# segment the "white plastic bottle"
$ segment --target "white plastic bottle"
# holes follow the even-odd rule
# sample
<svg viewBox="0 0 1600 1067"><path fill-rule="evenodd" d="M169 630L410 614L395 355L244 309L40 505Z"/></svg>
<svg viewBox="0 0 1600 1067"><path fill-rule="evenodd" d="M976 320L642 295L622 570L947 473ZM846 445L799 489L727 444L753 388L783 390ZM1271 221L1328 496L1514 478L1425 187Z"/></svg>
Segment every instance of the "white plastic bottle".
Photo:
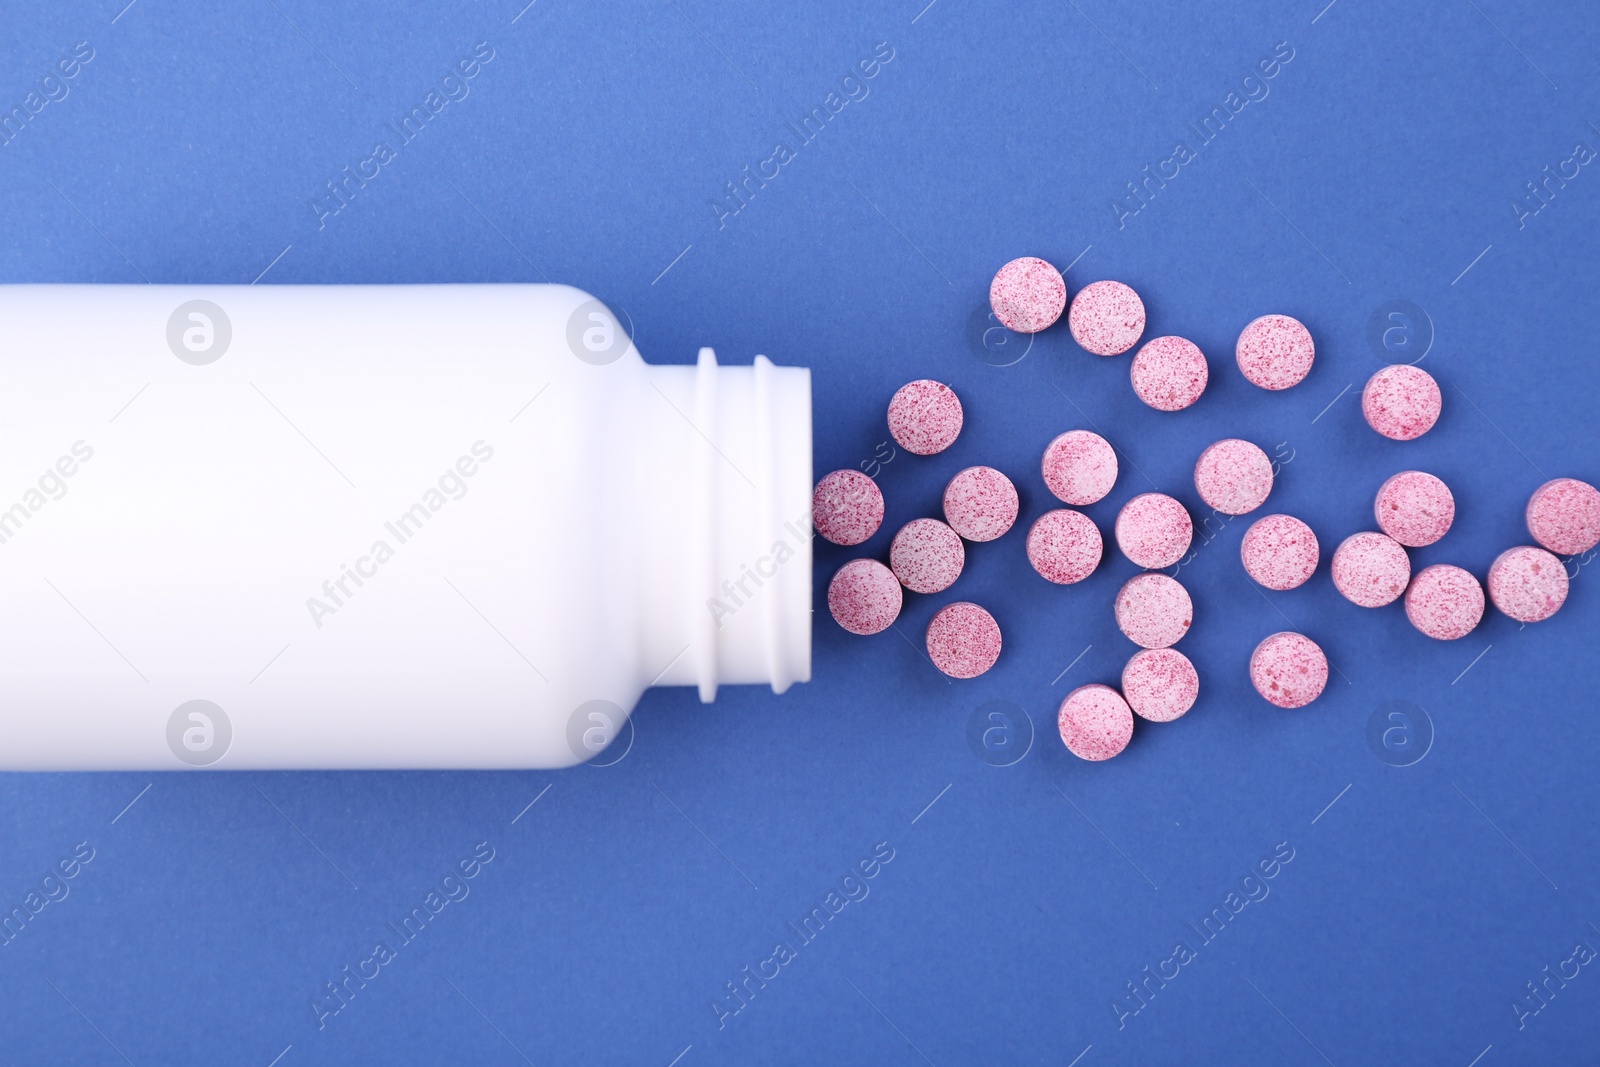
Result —
<svg viewBox="0 0 1600 1067"><path fill-rule="evenodd" d="M646 366L611 312L580 290L552 285L174 287L44 285L0 286L0 766L6 769L313 768L553 768L577 763L605 746L649 685L696 685L707 702L721 683L769 683L776 692L810 676L810 372L769 363L720 368L707 348L694 366Z"/></svg>

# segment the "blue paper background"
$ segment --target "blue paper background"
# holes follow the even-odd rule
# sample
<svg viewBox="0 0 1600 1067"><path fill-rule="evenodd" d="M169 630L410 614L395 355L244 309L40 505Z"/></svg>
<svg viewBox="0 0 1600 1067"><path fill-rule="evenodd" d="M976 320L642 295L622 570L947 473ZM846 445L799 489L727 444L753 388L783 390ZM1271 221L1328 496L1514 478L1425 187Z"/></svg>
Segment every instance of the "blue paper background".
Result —
<svg viewBox="0 0 1600 1067"><path fill-rule="evenodd" d="M648 693L625 759L561 773L0 775L0 904L9 910L80 840L96 856L0 956L0 1061L7 1063L854 1063L1512 1063L1588 1061L1600 1039L1600 970L1586 965L1520 1026L1515 1000L1600 933L1594 666L1600 578L1579 558L1567 608L1525 630L1494 612L1465 640L1434 643L1410 629L1399 606L1363 612L1336 596L1324 565L1304 588L1269 596L1248 583L1236 556L1246 520L1219 527L1180 574L1194 595L1201 702L1177 724L1140 724L1128 752L1105 765L1078 762L1054 739L1055 706L1077 684L1115 681L1133 648L1115 629L1108 604L1133 567L1118 555L1081 586L1050 588L1026 565L1024 525L1050 506L1037 458L1054 433L1095 425L1124 452L1122 480L1090 513L1105 530L1122 501L1155 485L1200 510L1188 472L1211 439L1247 436L1286 461L1269 507L1307 519L1325 548L1372 524L1370 498L1385 475L1412 466L1436 472L1456 491L1456 528L1415 563L1456 562L1481 576L1500 549L1527 541L1521 508L1545 477L1600 479L1594 334L1600 175L1592 162L1519 220L1524 184L1600 138L1599 28L1583 4L1224 1L1180 9L1148 0L826 2L789 10L711 1L183 2L0 4L0 106L16 105L78 40L95 56L0 154L0 281L309 283L563 280L628 313L647 359L688 362L698 347L814 368L818 472L873 458L890 392L915 376L949 381L964 399L968 426L949 453L882 464L887 522L860 551L818 544L816 588L857 551L883 556L895 528L936 508L948 475L979 461L1009 472L1024 499L1018 530L969 552L968 571L947 595L911 598L895 632L855 639L817 615L813 681L784 695L730 688L704 708L689 690ZM1143 293L1153 334L1184 333L1209 355L1213 386L1191 411L1162 416L1132 397L1125 360L1089 357L1058 327L1022 349L985 338L986 285L1000 263L1026 253L1067 265L1070 288L1115 276ZM1358 390L1389 354L1368 345L1368 318L1392 299L1412 300L1427 316L1389 339L1421 346L1446 395L1441 424L1417 443L1383 441L1361 422ZM496 851L471 888L319 1031L311 1002L482 840ZM321 227L311 201L482 40L496 56L430 126ZM1257 640L1292 625L1319 640L1337 670L1324 697L1301 712L1275 711L1251 691L1244 666ZM1301 387L1271 395L1243 383L1230 359L1238 329L1269 310L1299 316L1318 339L1318 364ZM894 59L736 215L708 205L882 41ZM987 676L957 684L933 671L918 647L928 617L958 597L988 605L1005 631L1005 655ZM1436 736L1421 762L1395 768L1368 747L1368 719L1391 699L1419 705ZM989 766L968 746L968 722L990 701L1008 701L1037 734L1019 763ZM787 930L882 842L894 858L809 945ZM1283 841L1294 857L1209 945L1189 929ZM1203 148L1191 129L1283 41L1294 58ZM1121 225L1111 202L1181 138L1198 156ZM1112 1004L1182 939L1197 955L1122 1024ZM781 940L797 955L735 1015L710 1006Z"/></svg>

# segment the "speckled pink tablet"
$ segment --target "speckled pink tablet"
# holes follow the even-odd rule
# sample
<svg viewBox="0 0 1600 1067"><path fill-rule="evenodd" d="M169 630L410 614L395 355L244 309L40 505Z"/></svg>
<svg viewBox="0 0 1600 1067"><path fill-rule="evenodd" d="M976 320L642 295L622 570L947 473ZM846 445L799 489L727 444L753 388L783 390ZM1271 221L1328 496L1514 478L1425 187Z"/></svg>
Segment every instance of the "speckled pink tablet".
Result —
<svg viewBox="0 0 1600 1067"><path fill-rule="evenodd" d="M1124 555L1138 566L1147 569L1165 568L1178 562L1190 546L1193 530L1192 521L1181 503L1168 495L1157 493L1146 493L1135 497L1123 506L1117 517L1114 529L1117 542Z"/></svg>
<svg viewBox="0 0 1600 1067"><path fill-rule="evenodd" d="M1128 704L1114 688L1100 684L1091 684L1074 689L1062 702L1058 716L1058 728L1064 744L1075 755L1087 761L1102 761L1118 755L1125 749L1131 738L1133 730L1133 714Z"/></svg>
<svg viewBox="0 0 1600 1067"><path fill-rule="evenodd" d="M1279 314L1269 314L1255 319L1244 328L1236 342L1236 360L1245 378L1259 387L1275 391L1289 388L1299 383L1308 375L1314 362L1315 348L1309 330L1295 318Z"/></svg>
<svg viewBox="0 0 1600 1067"><path fill-rule="evenodd" d="M1142 300L1132 288L1119 281L1098 281L1084 288L1073 298L1068 315L1070 330L1075 340L1086 350L1101 356L1113 356L1126 352L1137 343L1145 328L1146 314Z"/></svg>
<svg viewBox="0 0 1600 1067"><path fill-rule="evenodd" d="M830 583L828 591L829 610L837 622L849 632L860 635L876 634L889 627L899 615L903 603L900 583L888 567L873 559L857 559L846 563L837 571Z"/></svg>
<svg viewBox="0 0 1600 1067"><path fill-rule="evenodd" d="M1237 439L1223 439L1207 447L1196 462L1194 480L1197 491L1204 502L1216 511L1228 515L1243 515L1261 506L1270 494L1274 479L1272 463L1264 451L1250 442Z"/></svg>
<svg viewBox="0 0 1600 1067"><path fill-rule="evenodd" d="M1013 483L1002 473L988 466L973 466L958 472L947 485L943 497L943 508L947 523L962 537L975 542L992 541L1006 533L1016 520L1019 508L1019 499Z"/></svg>
<svg viewBox="0 0 1600 1067"><path fill-rule="evenodd" d="M1002 325L1015 332L1032 334L1046 329L1059 319L1066 305L1066 286L1060 272L1045 260L1033 257L1022 257L1008 262L997 273L991 284L989 296L992 310Z"/></svg>
<svg viewBox="0 0 1600 1067"><path fill-rule="evenodd" d="M1382 531L1404 546L1412 548L1423 547L1435 543L1447 533L1453 522L1455 511L1453 496L1443 481L1433 475L1419 471L1405 471L1393 475L1382 484L1375 498L1375 517Z"/></svg>
<svg viewBox="0 0 1600 1067"><path fill-rule="evenodd" d="M1103 555L1103 540L1094 522L1081 512L1064 508L1050 511L1039 517L1029 530L1026 546L1029 561L1040 575L1056 584L1072 584L1087 578L1098 567Z"/></svg>
<svg viewBox="0 0 1600 1067"><path fill-rule="evenodd" d="M1131 362L1130 375L1135 393L1145 404L1157 410L1169 412L1181 410L1195 403L1205 390L1208 380L1208 368L1204 355L1196 345L1184 338L1175 336L1164 336L1153 339L1142 346Z"/></svg>
<svg viewBox="0 0 1600 1067"><path fill-rule="evenodd" d="M1275 514L1256 520L1246 532L1241 542L1241 557L1245 570L1254 581L1269 590L1284 591L1298 587L1313 575L1320 559L1319 544L1313 531L1303 521L1289 515Z"/></svg>
<svg viewBox="0 0 1600 1067"><path fill-rule="evenodd" d="M880 528L884 513L884 498L874 480L859 471L845 469L831 472L817 483L813 496L813 523L817 534L834 544L852 546L866 541Z"/></svg>
<svg viewBox="0 0 1600 1067"><path fill-rule="evenodd" d="M964 417L961 403L955 393L945 384L923 378L904 385L893 395L888 410L888 424L892 437L906 450L917 455L931 455L943 451L955 441L963 426Z"/></svg>
<svg viewBox="0 0 1600 1067"><path fill-rule="evenodd" d="M1544 549L1531 546L1519 546L1505 551L1495 559L1489 570L1487 583L1490 598L1500 611L1519 622L1539 622L1551 617L1561 608L1568 594L1569 581L1565 566L1559 558Z"/></svg>
<svg viewBox="0 0 1600 1067"><path fill-rule="evenodd" d="M909 522L896 533L890 548L890 565L893 572L904 586L914 592L928 594L940 592L950 587L960 575L964 567L965 551L961 538L951 527L935 519L921 518Z"/></svg>
<svg viewBox="0 0 1600 1067"><path fill-rule="evenodd" d="M1252 684L1260 695L1275 706L1287 709L1303 707L1316 699L1325 689L1329 671L1328 662L1323 652L1315 642L1299 633L1284 631L1269 636L1258 645L1251 657L1249 668Z"/></svg>
<svg viewBox="0 0 1600 1067"><path fill-rule="evenodd" d="M1137 645L1148 649L1165 648L1175 643L1189 632L1193 614L1192 601L1186 589L1177 581L1162 574L1147 573L1134 576L1125 583L1117 595L1114 606L1115 618L1121 631Z"/></svg>
<svg viewBox="0 0 1600 1067"><path fill-rule="evenodd" d="M926 646L929 657L940 671L953 678L968 679L981 675L992 667L1000 655L1002 643L1000 628L990 613L978 605L967 602L958 602L941 609L930 622L926 634Z"/></svg>
<svg viewBox="0 0 1600 1067"><path fill-rule="evenodd" d="M1124 698L1136 714L1149 721L1168 722L1179 718L1195 704L1199 691L1198 674L1189 659L1174 648L1142 650L1130 658L1123 671L1121 685Z"/></svg>
<svg viewBox="0 0 1600 1067"><path fill-rule="evenodd" d="M1042 472L1046 485L1057 498L1068 504L1083 506L1097 502L1105 497L1114 486L1118 473L1118 461L1114 450L1106 440L1097 434L1086 430L1072 430L1059 435L1047 447L1043 455Z"/></svg>
<svg viewBox="0 0 1600 1067"><path fill-rule="evenodd" d="M1442 396L1438 384L1431 375L1416 366L1401 364L1382 368L1369 379L1362 394L1362 410L1367 423L1381 435L1398 441L1409 441L1421 436L1436 424L1442 409Z"/></svg>
<svg viewBox="0 0 1600 1067"><path fill-rule="evenodd" d="M1600 491L1590 484L1571 478L1557 478L1542 485L1533 493L1526 510L1526 523L1533 538L1546 549L1562 555L1579 555L1600 544Z"/></svg>
<svg viewBox="0 0 1600 1067"><path fill-rule="evenodd" d="M1331 576L1336 589L1347 599L1358 606L1373 608L1388 605L1403 595L1409 582L1411 571L1409 557L1400 543L1385 534L1374 532L1361 532L1346 538L1336 550L1331 563Z"/></svg>
<svg viewBox="0 0 1600 1067"><path fill-rule="evenodd" d="M1440 564L1425 568L1413 578L1405 596L1405 609L1408 618L1417 629L1428 636L1441 640L1454 640L1463 637L1477 626L1484 614L1485 598L1482 587L1474 576L1460 567Z"/></svg>

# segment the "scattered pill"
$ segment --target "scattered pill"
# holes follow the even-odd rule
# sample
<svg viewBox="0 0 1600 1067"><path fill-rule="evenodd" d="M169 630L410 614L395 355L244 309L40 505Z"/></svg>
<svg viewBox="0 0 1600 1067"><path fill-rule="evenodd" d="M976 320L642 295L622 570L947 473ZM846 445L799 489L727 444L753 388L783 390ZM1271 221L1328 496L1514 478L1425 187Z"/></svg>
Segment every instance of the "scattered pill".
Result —
<svg viewBox="0 0 1600 1067"><path fill-rule="evenodd" d="M1116 541L1124 555L1138 566L1147 569L1157 569L1171 566L1179 561L1190 545L1193 527L1191 519L1181 503L1168 495L1157 493L1146 493L1135 497L1123 506L1116 520L1114 529Z"/></svg>
<svg viewBox="0 0 1600 1067"><path fill-rule="evenodd" d="M1423 547L1435 543L1447 533L1453 522L1455 511L1453 496L1444 482L1435 476L1421 471L1405 471L1393 475L1382 484L1375 498L1375 516L1380 529L1402 545L1411 548Z"/></svg>
<svg viewBox="0 0 1600 1067"><path fill-rule="evenodd" d="M943 495L943 508L947 523L963 538L977 542L992 541L1006 533L1015 522L1019 509L1019 499L1013 483L1001 472L991 467L973 466L958 472L949 482Z"/></svg>
<svg viewBox="0 0 1600 1067"><path fill-rule="evenodd" d="M1533 493L1526 510L1526 524L1535 541L1552 552L1570 556L1585 553L1600 543L1600 491L1590 484L1571 478L1558 478L1545 483Z"/></svg>
<svg viewBox="0 0 1600 1067"><path fill-rule="evenodd" d="M1118 461L1114 450L1106 440L1097 434L1086 430L1073 430L1058 435L1047 447L1043 455L1042 470L1044 481L1052 493L1065 503L1077 506L1092 504L1104 498L1114 486L1118 472Z"/></svg>
<svg viewBox="0 0 1600 1067"><path fill-rule="evenodd" d="M967 602L956 602L940 610L929 623L926 634L926 646L929 657L940 671L953 678L968 679L981 675L992 667L1000 655L1002 642L999 626L991 614L980 606Z"/></svg>
<svg viewBox="0 0 1600 1067"><path fill-rule="evenodd" d="M906 450L917 455L931 455L943 451L955 441L963 426L964 417L962 406L954 391L942 383L923 378L904 385L893 395L888 410L888 423L892 437Z"/></svg>
<svg viewBox="0 0 1600 1067"><path fill-rule="evenodd" d="M1291 709L1302 707L1314 701L1325 689L1329 668L1325 654L1315 642L1299 633L1286 631L1267 636L1256 648L1251 658L1249 668L1252 684L1262 697L1277 707Z"/></svg>
<svg viewBox="0 0 1600 1067"><path fill-rule="evenodd" d="M1158 722L1173 721L1185 714L1196 702L1199 691L1199 678L1194 666L1186 656L1172 648L1142 650L1131 657L1124 669L1121 681L1122 695L1133 711L1146 720Z"/></svg>
<svg viewBox="0 0 1600 1067"><path fill-rule="evenodd" d="M1195 466L1194 480L1197 491L1204 502L1216 511L1229 515L1242 515L1254 510L1265 502L1273 486L1274 476L1272 463L1264 451L1250 442L1237 439L1224 439L1209 446L1202 452Z"/></svg>
<svg viewBox="0 0 1600 1067"><path fill-rule="evenodd" d="M1361 532L1346 538L1336 550L1331 563L1331 575L1335 587L1346 599L1359 606L1371 608L1386 606L1403 595L1410 580L1411 573L1409 556L1399 542L1384 534L1375 532Z"/></svg>
<svg viewBox="0 0 1600 1067"><path fill-rule="evenodd" d="M899 615L903 603L900 583L888 567L873 559L857 559L846 563L837 571L830 583L828 593L829 610L837 622L849 632L860 635L876 634L889 627Z"/></svg>
<svg viewBox="0 0 1600 1067"><path fill-rule="evenodd" d="M812 509L814 529L823 538L837 545L852 546L866 541L880 528L884 513L884 498L875 480L858 471L845 469L831 472L819 481L814 489Z"/></svg>
<svg viewBox="0 0 1600 1067"><path fill-rule="evenodd" d="M1287 389L1301 382L1310 371L1314 361L1315 349L1310 333L1302 323L1291 317L1279 314L1269 314L1255 319L1243 329L1236 344L1236 360L1245 378L1259 387L1274 391Z"/></svg>
<svg viewBox="0 0 1600 1067"><path fill-rule="evenodd" d="M1080 346L1097 355L1112 356L1126 352L1136 344L1145 327L1146 315L1142 300L1131 287L1116 281L1098 281L1084 288L1073 298L1068 315L1070 331Z"/></svg>
<svg viewBox="0 0 1600 1067"><path fill-rule="evenodd" d="M989 296L992 310L1003 326L1016 332L1028 334L1040 332L1058 321L1066 305L1066 286L1060 272L1047 261L1034 257L1022 257L1006 263L995 276L991 284Z"/></svg>
<svg viewBox="0 0 1600 1067"><path fill-rule="evenodd" d="M1058 718L1058 728L1064 744L1075 755L1088 761L1101 761L1117 755L1125 749L1131 738L1133 729L1133 714L1128 704L1114 688L1100 684L1081 686L1067 695L1060 707Z"/></svg>
<svg viewBox="0 0 1600 1067"><path fill-rule="evenodd" d="M1194 343L1182 337L1164 336L1153 339L1142 346L1131 362L1130 375L1135 394L1147 405L1157 410L1169 412L1181 410L1195 403L1204 391L1208 381L1208 367L1203 353Z"/></svg>
<svg viewBox="0 0 1600 1067"><path fill-rule="evenodd" d="M1482 619L1485 606L1484 592L1476 578L1461 567L1440 564L1427 567L1414 577L1405 595L1405 609L1408 618L1417 629L1428 636L1441 640L1459 639L1474 629Z"/></svg>
<svg viewBox="0 0 1600 1067"><path fill-rule="evenodd" d="M1103 540L1094 522L1081 512L1063 508L1050 511L1039 517L1029 530L1026 546L1029 561L1040 575L1056 584L1072 584L1087 578L1098 567L1103 555Z"/></svg>
<svg viewBox="0 0 1600 1067"><path fill-rule="evenodd" d="M1520 622L1539 622L1551 617L1561 608L1567 596L1569 580L1564 565L1559 558L1544 549L1531 546L1519 546L1507 550L1495 559L1489 570L1487 583L1490 598L1501 612Z"/></svg>
<svg viewBox="0 0 1600 1067"><path fill-rule="evenodd" d="M1400 364L1381 369L1368 380L1362 395L1363 415L1370 426L1383 436L1400 441L1413 440L1430 430L1438 420L1442 407L1442 396L1438 384L1429 373L1415 366Z"/></svg>
<svg viewBox="0 0 1600 1067"><path fill-rule="evenodd" d="M965 552L961 537L947 524L931 518L921 518L909 522L896 533L890 548L890 566L899 581L913 592L928 594L940 592L950 587L960 575L964 566Z"/></svg>
<svg viewBox="0 0 1600 1067"><path fill-rule="evenodd" d="M1284 591L1298 587L1313 575L1320 559L1319 544L1313 531L1302 521L1289 515L1275 514L1256 520L1246 532L1241 542L1241 557L1245 570L1254 581L1269 590Z"/></svg>
<svg viewBox="0 0 1600 1067"><path fill-rule="evenodd" d="M1189 632L1193 614L1192 601L1186 589L1176 580L1161 574L1146 573L1135 576L1123 585L1115 600L1114 611L1118 626L1127 637L1142 648L1151 649L1165 648L1175 643Z"/></svg>

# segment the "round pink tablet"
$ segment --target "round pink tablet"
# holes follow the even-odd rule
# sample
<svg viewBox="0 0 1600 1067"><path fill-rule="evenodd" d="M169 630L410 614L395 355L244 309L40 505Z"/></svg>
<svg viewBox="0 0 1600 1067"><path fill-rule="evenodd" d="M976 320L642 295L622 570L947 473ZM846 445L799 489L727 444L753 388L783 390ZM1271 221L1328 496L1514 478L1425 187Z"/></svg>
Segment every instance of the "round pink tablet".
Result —
<svg viewBox="0 0 1600 1067"><path fill-rule="evenodd" d="M1162 336L1145 343L1132 360L1130 374L1135 393L1145 404L1157 410L1169 412L1181 410L1196 402L1206 387L1208 380L1208 367L1201 349L1186 339L1175 336Z"/></svg>
<svg viewBox="0 0 1600 1067"><path fill-rule="evenodd" d="M1019 508L1019 499L1013 483L1002 473L988 466L973 466L958 472L947 485L943 498L943 509L948 523L962 538L977 542L992 541L1006 533L1016 520Z"/></svg>
<svg viewBox="0 0 1600 1067"><path fill-rule="evenodd" d="M1504 551L1491 565L1487 582L1489 594L1496 607L1511 618L1523 623L1543 621L1557 612L1567 598L1569 579L1564 565L1558 557L1543 549L1531 546L1521 546Z"/></svg>
<svg viewBox="0 0 1600 1067"><path fill-rule="evenodd" d="M1398 364L1382 368L1369 379L1362 394L1362 410L1367 423L1381 435L1398 441L1408 441L1421 436L1436 424L1442 409L1442 396L1438 384L1429 373L1413 365Z"/></svg>
<svg viewBox="0 0 1600 1067"><path fill-rule="evenodd" d="M1088 761L1101 761L1117 755L1125 749L1133 733L1133 714L1128 704L1114 688L1100 684L1081 686L1067 695L1060 707L1058 718L1058 728L1064 744L1075 755Z"/></svg>
<svg viewBox="0 0 1600 1067"><path fill-rule="evenodd" d="M1168 495L1157 493L1146 493L1135 497L1122 507L1116 520L1114 530L1117 542L1124 555L1138 566L1147 569L1157 569L1175 565L1188 549L1192 536L1192 521L1181 503Z"/></svg>
<svg viewBox="0 0 1600 1067"><path fill-rule="evenodd" d="M1401 544L1385 534L1374 532L1361 532L1346 538L1336 550L1331 563L1331 577L1336 588L1346 599L1359 606L1373 608L1388 605L1403 595L1409 582L1411 571L1409 557Z"/></svg>
<svg viewBox="0 0 1600 1067"><path fill-rule="evenodd" d="M1250 382L1262 388L1275 391L1289 388L1301 382L1309 373L1314 362L1315 348L1309 330L1295 318L1279 314L1269 314L1255 319L1243 329L1236 344L1236 359L1242 373Z"/></svg>
<svg viewBox="0 0 1600 1067"><path fill-rule="evenodd" d="M1033 257L1022 257L1008 262L997 273L991 284L989 295L992 311L1003 326L1018 333L1037 333L1054 324L1060 317L1066 305L1066 286L1060 272L1045 260Z"/></svg>
<svg viewBox="0 0 1600 1067"><path fill-rule="evenodd" d="M1126 352L1136 344L1143 332L1146 320L1145 308L1138 294L1130 287L1119 281L1098 281L1084 288L1073 298L1068 315L1070 330L1075 340L1086 350L1101 356L1113 356Z"/></svg>
<svg viewBox="0 0 1600 1067"><path fill-rule="evenodd" d="M904 586L914 592L928 594L940 592L950 587L960 575L964 567L965 551L961 538L951 527L935 519L921 518L909 522L897 532L890 546L890 565L893 572Z"/></svg>
<svg viewBox="0 0 1600 1067"><path fill-rule="evenodd" d="M930 622L926 634L926 646L929 657L940 671L953 678L968 679L981 675L993 666L1001 652L1001 633L997 623L989 612L974 603L958 602L941 609Z"/></svg>
<svg viewBox="0 0 1600 1067"><path fill-rule="evenodd" d="M1270 635L1258 645L1251 658L1249 668L1252 683L1260 695L1275 706L1287 709L1303 707L1316 699L1325 689L1329 671L1328 662L1323 652L1315 642L1298 633L1286 631Z"/></svg>
<svg viewBox="0 0 1600 1067"><path fill-rule="evenodd" d="M1146 573L1135 576L1123 585L1116 598L1114 608L1117 624L1124 634L1137 645L1149 649L1165 648L1175 643L1189 632L1193 614L1192 601L1186 589L1176 580L1161 574Z"/></svg>
<svg viewBox="0 0 1600 1067"><path fill-rule="evenodd" d="M1029 561L1040 575L1056 584L1072 584L1087 578L1098 567L1103 555L1102 537L1094 522L1081 512L1064 508L1050 511L1039 517L1029 530L1026 546Z"/></svg>
<svg viewBox="0 0 1600 1067"><path fill-rule="evenodd" d="M1203 451L1195 466L1194 479L1197 491L1205 503L1216 511L1229 515L1243 515L1261 506L1270 494L1274 479L1272 464L1265 452L1250 442L1237 439L1224 439L1209 446Z"/></svg>
<svg viewBox="0 0 1600 1067"><path fill-rule="evenodd" d="M1407 617L1418 630L1430 637L1441 640L1459 639L1475 629L1484 614L1485 598L1482 587L1474 576L1460 567L1442 564L1427 567L1414 577L1406 593L1405 606Z"/></svg>
<svg viewBox="0 0 1600 1067"><path fill-rule="evenodd" d="M828 591L829 610L837 622L849 632L860 635L876 634L889 627L897 618L902 606L901 586L891 570L873 559L857 559L846 563L837 571L830 583Z"/></svg>
<svg viewBox="0 0 1600 1067"><path fill-rule="evenodd" d="M1569 556L1585 553L1600 543L1600 491L1590 484L1571 478L1558 478L1545 483L1533 493L1526 510L1526 524L1535 541L1552 552Z"/></svg>
<svg viewBox="0 0 1600 1067"><path fill-rule="evenodd" d="M1455 511L1453 496L1443 481L1433 475L1419 471L1405 471L1392 476L1382 484L1375 498L1375 516L1380 529L1402 545L1412 548L1422 547L1433 544L1447 533L1453 522Z"/></svg>
<svg viewBox="0 0 1600 1067"><path fill-rule="evenodd" d="M1174 648L1142 650L1134 655L1125 666L1121 680L1122 694L1133 711L1146 720L1158 722L1171 722L1187 712L1197 700L1199 689L1198 674L1189 659Z"/></svg>
<svg viewBox="0 0 1600 1067"><path fill-rule="evenodd" d="M866 541L880 528L884 513L884 498L874 480L859 471L845 469L831 472L817 483L813 496L813 523L817 534L834 544L852 546Z"/></svg>
<svg viewBox="0 0 1600 1067"><path fill-rule="evenodd" d="M1320 559L1319 544L1313 531L1302 521L1289 515L1275 514L1256 520L1245 533L1241 543L1241 557L1245 570L1253 580L1267 589L1285 591L1298 587L1312 576Z"/></svg>
<svg viewBox="0 0 1600 1067"><path fill-rule="evenodd" d="M1118 461L1114 450L1104 438L1088 430L1074 430L1058 435L1047 447L1043 455L1042 472L1046 485L1057 498L1068 504L1083 506L1097 502L1105 497L1115 484L1118 472Z"/></svg>
<svg viewBox="0 0 1600 1067"><path fill-rule="evenodd" d="M963 426L963 409L957 396L946 384L923 378L904 385L893 395L888 410L888 424L892 437L906 450L917 455L931 455L943 451L955 441Z"/></svg>

